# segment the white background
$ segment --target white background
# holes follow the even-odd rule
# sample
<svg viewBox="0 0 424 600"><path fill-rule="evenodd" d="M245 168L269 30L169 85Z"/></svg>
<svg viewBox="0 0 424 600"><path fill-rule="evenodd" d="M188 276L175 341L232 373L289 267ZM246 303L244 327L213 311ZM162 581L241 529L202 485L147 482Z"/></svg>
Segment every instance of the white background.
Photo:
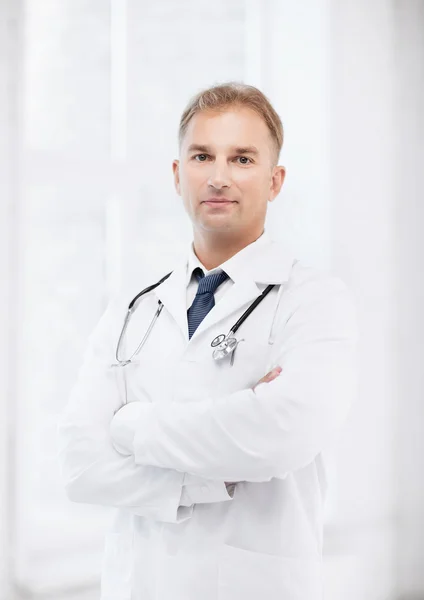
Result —
<svg viewBox="0 0 424 600"><path fill-rule="evenodd" d="M111 295L122 280L143 269L154 279L164 274L168 259L190 239L190 226L172 184L171 160L177 157L177 123L188 99L200 89L221 81L238 80L258 86L267 94L284 121L286 140L280 161L289 169L283 192L270 207L267 228L274 237L287 240L301 260L331 269L347 282L356 296L360 321L360 395L339 443L326 519L325 566L327 600L415 600L424 597L424 464L423 420L424 412L422 243L423 207L420 176L423 172L424 40L424 3L419 0L310 0L154 1L128 0L0 0L0 600L39 598L98 599L100 560L108 510L69 503L63 492L55 452L55 426L77 372L87 338Z"/></svg>

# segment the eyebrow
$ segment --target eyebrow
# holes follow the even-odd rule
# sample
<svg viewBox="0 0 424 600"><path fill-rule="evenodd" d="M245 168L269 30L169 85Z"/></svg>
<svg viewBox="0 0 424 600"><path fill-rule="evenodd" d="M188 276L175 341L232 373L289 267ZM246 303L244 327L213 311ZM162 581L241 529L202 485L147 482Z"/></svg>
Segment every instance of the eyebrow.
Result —
<svg viewBox="0 0 424 600"><path fill-rule="evenodd" d="M238 154L247 154L258 155L259 153L258 149L254 146L244 146L242 147L232 147L232 151ZM209 153L211 152L211 148L207 145L191 144L188 148L188 152L196 151L200 152Z"/></svg>

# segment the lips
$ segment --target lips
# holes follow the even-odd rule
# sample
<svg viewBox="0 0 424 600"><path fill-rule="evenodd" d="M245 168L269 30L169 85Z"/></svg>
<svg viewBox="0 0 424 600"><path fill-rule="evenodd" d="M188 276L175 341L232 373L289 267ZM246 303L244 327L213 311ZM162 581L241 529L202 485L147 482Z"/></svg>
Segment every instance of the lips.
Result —
<svg viewBox="0 0 424 600"><path fill-rule="evenodd" d="M204 203L212 206L227 205L232 204L235 202L225 198L211 198L205 201L204 202Z"/></svg>
<svg viewBox="0 0 424 600"><path fill-rule="evenodd" d="M225 202L219 201L208 201L204 202L205 205L211 208L219 209L230 208L234 203L235 202L227 201L223 201Z"/></svg>

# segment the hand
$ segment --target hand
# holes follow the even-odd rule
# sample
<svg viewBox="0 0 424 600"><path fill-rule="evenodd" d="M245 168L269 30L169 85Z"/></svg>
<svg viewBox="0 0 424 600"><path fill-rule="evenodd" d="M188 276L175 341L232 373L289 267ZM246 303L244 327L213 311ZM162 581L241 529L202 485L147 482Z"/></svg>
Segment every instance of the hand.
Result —
<svg viewBox="0 0 424 600"><path fill-rule="evenodd" d="M254 392L256 386L257 386L262 383L269 382L270 382L276 378L282 372L282 368L279 366L277 366L268 373L252 388Z"/></svg>

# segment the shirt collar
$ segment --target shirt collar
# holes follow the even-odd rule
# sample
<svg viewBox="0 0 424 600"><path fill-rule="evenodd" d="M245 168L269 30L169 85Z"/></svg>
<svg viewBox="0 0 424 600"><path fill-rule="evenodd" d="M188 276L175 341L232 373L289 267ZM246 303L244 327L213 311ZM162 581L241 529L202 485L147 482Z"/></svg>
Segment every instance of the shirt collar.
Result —
<svg viewBox="0 0 424 600"><path fill-rule="evenodd" d="M211 274L218 271L225 271L234 282L241 276L248 262L255 259L257 255L261 253L261 248L273 241L265 229L259 238L241 250L236 254L220 265L208 271L200 261L194 252L193 241L190 243L189 248L187 265L186 286L190 283L194 269L197 267L201 268L205 275Z"/></svg>

